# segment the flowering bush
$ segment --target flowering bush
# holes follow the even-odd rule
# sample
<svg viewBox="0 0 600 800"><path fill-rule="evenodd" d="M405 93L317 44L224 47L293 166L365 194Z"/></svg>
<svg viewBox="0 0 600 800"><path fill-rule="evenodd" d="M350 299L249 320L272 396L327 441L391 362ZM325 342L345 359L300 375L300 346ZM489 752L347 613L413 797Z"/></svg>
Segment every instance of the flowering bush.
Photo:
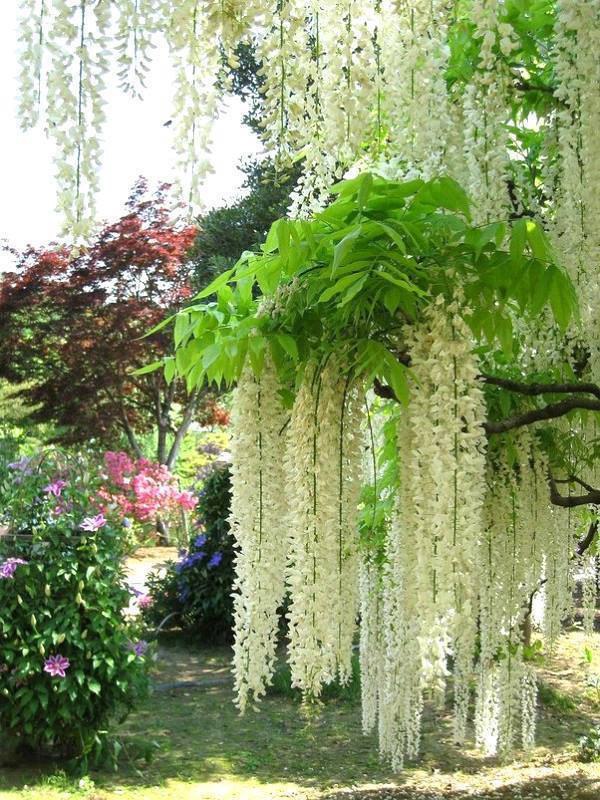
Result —
<svg viewBox="0 0 600 800"><path fill-rule="evenodd" d="M142 608L142 617L147 623L157 626L172 614L172 623L197 631L206 641L227 641L231 639L232 619L233 557L233 541L229 531L230 475L228 468L221 464L216 466L206 480L199 496L196 523L187 549L180 552L180 561L169 563L165 573L153 573L148 580L149 594Z"/></svg>
<svg viewBox="0 0 600 800"><path fill-rule="evenodd" d="M130 516L142 523L155 520L159 515L168 516L180 510L192 510L197 502L191 492L178 488L176 479L165 465L152 462L147 459L132 460L125 452L109 452L104 457L107 480L106 486L102 488L98 494L101 499L117 507L124 516Z"/></svg>
<svg viewBox="0 0 600 800"><path fill-rule="evenodd" d="M147 666L144 649L133 628L124 621L123 611L130 599L122 568L122 537L111 519L90 506L89 498L97 486L80 464L68 464L64 458L53 454L13 466L17 478L12 509L8 509L10 531L0 539L0 728L4 747L62 756L88 756L101 749L109 719L126 713L147 688Z"/></svg>

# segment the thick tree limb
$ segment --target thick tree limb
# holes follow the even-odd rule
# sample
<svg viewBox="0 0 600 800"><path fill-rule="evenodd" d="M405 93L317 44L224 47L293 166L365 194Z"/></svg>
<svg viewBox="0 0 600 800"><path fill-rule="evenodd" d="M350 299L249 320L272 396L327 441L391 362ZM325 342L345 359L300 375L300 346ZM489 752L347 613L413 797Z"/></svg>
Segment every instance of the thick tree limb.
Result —
<svg viewBox="0 0 600 800"><path fill-rule="evenodd" d="M578 544L577 549L577 555L581 556L586 552L593 542L598 530L598 521L596 520L590 524L587 534Z"/></svg>
<svg viewBox="0 0 600 800"><path fill-rule="evenodd" d="M585 495L569 495L565 496L560 493L558 489L557 482L550 472L548 479L550 490L550 497L552 504L567 508L571 508L589 504L594 505L600 505L600 490L589 487L590 490Z"/></svg>
<svg viewBox="0 0 600 800"><path fill-rule="evenodd" d="M544 407L523 412L499 421L484 423L484 429L488 435L502 433L521 427L527 426L540 421L546 421L559 418L576 409L583 409L595 411L600 411L600 400L582 397L571 397L559 402L551 404Z"/></svg>

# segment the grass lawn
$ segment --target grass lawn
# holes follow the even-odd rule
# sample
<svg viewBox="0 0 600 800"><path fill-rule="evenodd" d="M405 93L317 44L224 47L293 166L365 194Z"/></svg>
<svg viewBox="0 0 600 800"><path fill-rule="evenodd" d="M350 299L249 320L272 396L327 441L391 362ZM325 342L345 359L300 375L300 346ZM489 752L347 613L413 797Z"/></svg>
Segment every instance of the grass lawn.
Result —
<svg viewBox="0 0 600 800"><path fill-rule="evenodd" d="M509 763L483 759L475 750L452 747L449 716L427 716L422 760L398 777L378 761L375 737L364 737L360 730L360 707L353 701L330 700L306 713L294 698L281 694L267 698L257 711L240 718L234 707L228 673L228 651L216 649L204 652L171 640L162 645L155 680L164 686L174 681L210 681L210 687L158 690L124 726L123 737L129 755L119 772L94 774L80 783L45 764L0 769L0 800L53 800L75 796L87 800L159 800L269 800L326 798L330 800L409 800L503 800L509 798L556 800L600 800L600 765L580 764L575 757L577 740L600 715L600 702L586 690L582 657L584 641L577 631L566 637L558 653L541 670L544 703L540 711L538 746L532 753L517 753ZM135 754L152 741L160 745L149 765ZM591 667L600 670L600 649L597 645ZM565 701L565 692L576 702Z"/></svg>

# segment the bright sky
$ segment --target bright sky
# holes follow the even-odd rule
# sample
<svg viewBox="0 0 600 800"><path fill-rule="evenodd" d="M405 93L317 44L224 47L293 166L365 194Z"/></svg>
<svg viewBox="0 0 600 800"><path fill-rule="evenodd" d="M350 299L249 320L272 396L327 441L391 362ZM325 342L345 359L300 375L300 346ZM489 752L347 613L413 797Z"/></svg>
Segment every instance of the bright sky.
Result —
<svg viewBox="0 0 600 800"><path fill-rule="evenodd" d="M55 211L55 189L53 176L52 149L41 130L21 132L16 119L17 91L17 51L16 44L17 0L0 0L0 109L0 174L2 181L0 196L0 238L19 248L27 244L41 245L57 238L61 221ZM104 134L104 164L100 178L100 192L97 201L99 218L113 220L120 215L129 190L138 176L144 175L152 182L173 180L173 168L169 129L163 126L170 116L172 90L169 65L163 56L154 66L146 98L140 103L125 97L115 89L108 92L108 118ZM238 196L243 177L237 168L241 158L259 151L259 144L251 132L241 124L244 104L232 97L216 126L211 160L215 170L205 185L205 207L217 206ZM0 252L0 271L10 266L12 257Z"/></svg>

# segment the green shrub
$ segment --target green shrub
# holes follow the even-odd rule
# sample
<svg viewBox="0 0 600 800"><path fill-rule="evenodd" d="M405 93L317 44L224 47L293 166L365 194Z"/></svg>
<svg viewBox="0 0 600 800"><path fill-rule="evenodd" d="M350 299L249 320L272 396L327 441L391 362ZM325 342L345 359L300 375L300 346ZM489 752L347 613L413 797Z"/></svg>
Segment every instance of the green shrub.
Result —
<svg viewBox="0 0 600 800"><path fill-rule="evenodd" d="M579 740L579 757L582 762L600 762L600 725L596 725L585 735Z"/></svg>
<svg viewBox="0 0 600 800"><path fill-rule="evenodd" d="M150 626L179 626L194 631L205 641L213 643L229 642L232 638L233 608L232 592L234 576L234 542L229 530L228 522L231 486L229 469L221 464L214 468L205 481L199 496L196 521L187 549L181 552L179 561L169 563L165 571L152 574L147 582L150 601L142 611L144 620Z"/></svg>
<svg viewBox="0 0 600 800"><path fill-rule="evenodd" d="M110 721L124 716L147 690L147 661L144 642L138 642L133 628L124 621L123 610L131 601L122 570L122 542L120 528L93 506L94 481L88 474L49 457L32 465L22 463L18 471L10 533L0 538L0 739L13 750L62 757L100 756L104 746Z"/></svg>

